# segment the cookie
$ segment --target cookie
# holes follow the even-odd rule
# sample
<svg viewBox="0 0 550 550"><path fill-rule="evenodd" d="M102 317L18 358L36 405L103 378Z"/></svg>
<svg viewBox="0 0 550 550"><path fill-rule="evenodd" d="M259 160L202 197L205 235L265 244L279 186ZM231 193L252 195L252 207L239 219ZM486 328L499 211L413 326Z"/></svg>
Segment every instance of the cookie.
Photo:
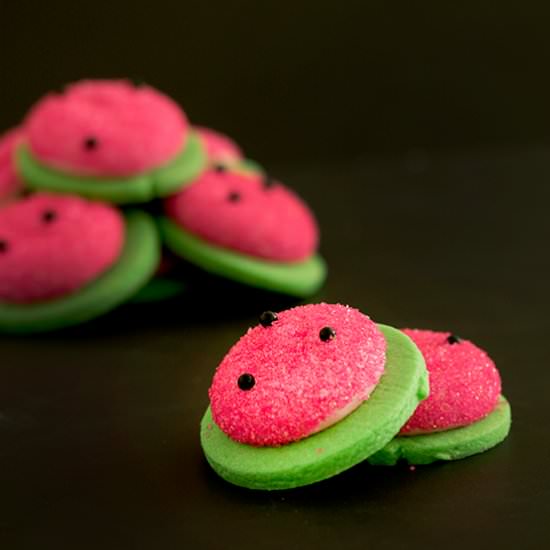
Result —
<svg viewBox="0 0 550 550"><path fill-rule="evenodd" d="M60 93L49 93L31 109L24 122L25 139L17 151L17 167L30 188L73 194L120 204L145 202L156 197L169 195L197 176L205 165L206 159L199 138L192 132L184 112L170 98L149 86L136 86L124 80L85 80L68 86Z"/></svg>
<svg viewBox="0 0 550 550"><path fill-rule="evenodd" d="M132 296L151 278L159 260L159 240L153 220L143 212L132 212L124 216L117 210L105 204L90 201L77 197L38 193L0 208L0 332L38 332L56 329L83 322L109 311Z"/></svg>
<svg viewBox="0 0 550 550"><path fill-rule="evenodd" d="M430 380L430 396L420 404L414 413L401 429L399 435L381 451L368 460L374 464L394 464L401 459L413 464L425 464L440 460L451 460L463 458L486 450L501 442L507 435L510 429L511 415L509 404L501 394L501 379L494 363L487 353L472 343L447 332L405 329L404 331L418 346L425 358Z"/></svg>
<svg viewBox="0 0 550 550"><path fill-rule="evenodd" d="M227 169L221 170L211 169L206 171L190 186L165 201L165 216L159 221L163 239L172 252L207 271L249 285L298 297L310 296L321 287L326 275L326 265L317 252L319 233L315 218L305 203L294 193L283 185L266 176Z"/></svg>
<svg viewBox="0 0 550 550"><path fill-rule="evenodd" d="M221 477L234 484L254 489L285 489L310 484L333 476L362 461L388 443L428 392L427 375L422 355L408 336L393 328L375 324L358 310L342 305L317 304L297 307L277 314L266 312L260 317L260 325L249 330L229 352L216 371L209 393L211 404L201 422L201 443L208 462Z"/></svg>

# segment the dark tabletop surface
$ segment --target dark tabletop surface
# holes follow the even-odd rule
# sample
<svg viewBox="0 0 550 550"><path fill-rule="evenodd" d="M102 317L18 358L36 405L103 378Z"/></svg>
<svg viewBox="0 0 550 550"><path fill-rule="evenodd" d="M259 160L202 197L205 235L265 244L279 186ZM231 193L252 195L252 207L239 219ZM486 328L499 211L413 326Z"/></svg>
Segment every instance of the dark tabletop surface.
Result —
<svg viewBox="0 0 550 550"><path fill-rule="evenodd" d="M296 302L206 280L207 289L162 305L129 306L85 326L50 335L30 338L0 337L0 542L5 549L63 548L164 549L181 548L300 549L425 547L458 548L506 547L543 548L549 532L550 469L548 327L550 149L532 148L470 150L432 154L420 150L406 155L367 157L345 162L271 166L273 172L292 185L314 207L323 230L322 251L331 269L326 287L310 301L344 302L359 308L378 321L392 325L450 330L479 344L491 353L502 373L504 390L514 408L511 436L498 447L482 455L452 463L420 467L377 468L362 464L328 481L293 491L266 493L239 489L220 480L205 463L199 443L199 422L207 404L207 390L214 370L228 348L267 309L280 309Z"/></svg>

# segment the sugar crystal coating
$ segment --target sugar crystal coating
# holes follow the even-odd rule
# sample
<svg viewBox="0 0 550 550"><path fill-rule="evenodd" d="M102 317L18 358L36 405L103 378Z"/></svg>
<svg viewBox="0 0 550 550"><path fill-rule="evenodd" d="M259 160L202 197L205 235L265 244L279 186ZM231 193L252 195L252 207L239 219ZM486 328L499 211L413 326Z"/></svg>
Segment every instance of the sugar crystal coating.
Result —
<svg viewBox="0 0 550 550"><path fill-rule="evenodd" d="M455 338L450 332L436 332L427 330L406 329L402 330L415 342L424 356L429 375L430 393L428 398L420 403L413 415L401 430L400 435L409 435L446 430L467 425L482 419L495 409L501 390L501 379L494 363L485 351L466 340Z"/></svg>
<svg viewBox="0 0 550 550"><path fill-rule="evenodd" d="M263 259L284 262L302 261L313 254L318 244L318 227L313 215L305 203L293 192L281 184L265 189L262 175L230 171L206 170L194 183L168 199L165 204L167 215L183 228L213 244Z"/></svg>
<svg viewBox="0 0 550 550"><path fill-rule="evenodd" d="M384 372L386 342L376 324L356 309L347 306L322 303L298 307L278 313L278 320L269 327L259 325L251 329L233 346L216 371L209 393L214 421L231 438L242 443L259 446L278 446L306 437L337 422L342 416L350 413L368 397ZM336 336L327 342L319 339L319 330L326 326L334 327ZM239 380L243 373L254 378L254 386L244 392L239 386Z"/></svg>
<svg viewBox="0 0 550 550"><path fill-rule="evenodd" d="M0 241L4 242L4 251L0 256L0 301L24 304L53 299L76 291L106 271L119 258L124 242L124 222L119 212L110 206L76 197L40 193L12 203L0 209Z"/></svg>
<svg viewBox="0 0 550 550"><path fill-rule="evenodd" d="M150 86L136 86L125 80L85 80L66 87L63 93L49 93L32 108L25 121L25 132L31 151L41 163L66 172L84 176L111 176L118 177L131 176L160 166L170 161L182 150L187 138L189 126L185 114L173 100Z"/></svg>

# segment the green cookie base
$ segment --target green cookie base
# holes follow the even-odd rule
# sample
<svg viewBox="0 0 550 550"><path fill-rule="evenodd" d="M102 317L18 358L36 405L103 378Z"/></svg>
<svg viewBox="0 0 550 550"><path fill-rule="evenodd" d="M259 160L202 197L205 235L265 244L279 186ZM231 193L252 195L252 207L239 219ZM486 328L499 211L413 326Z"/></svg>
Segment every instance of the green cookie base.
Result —
<svg viewBox="0 0 550 550"><path fill-rule="evenodd" d="M385 371L379 383L367 401L346 417L334 425L302 440L280 447L253 447L233 441L221 431L213 421L209 407L201 421L201 443L208 462L221 477L233 484L253 489L271 490L292 488L310 484L333 476L361 462L387 444L411 415L420 401L428 395L428 377L423 357L413 342L399 330L379 324L387 342L387 350Z"/></svg>
<svg viewBox="0 0 550 550"><path fill-rule="evenodd" d="M267 261L212 245L186 231L166 217L158 219L159 225L164 242L172 252L190 262L211 273L255 287L303 298L310 296L320 289L326 277L327 269L324 261L317 253L305 261L293 263Z"/></svg>
<svg viewBox="0 0 550 550"><path fill-rule="evenodd" d="M191 134L188 139L185 148L174 160L159 168L132 177L122 178L103 178L85 177L73 175L47 167L35 159L26 145L22 145L17 149L16 160L18 169L27 185L30 189L75 194L92 199L102 200L118 204L126 204L147 202L157 197L164 197L174 193L197 177L206 165L206 157L200 141L195 134Z"/></svg>
<svg viewBox="0 0 550 550"><path fill-rule="evenodd" d="M159 277L153 279L148 283L131 299L131 303L149 303L167 300L178 296L186 291L187 286L182 280L172 279L163 277Z"/></svg>
<svg viewBox="0 0 550 550"><path fill-rule="evenodd" d="M130 298L152 277L158 265L160 257L160 242L154 221L146 213L135 211L126 215L126 237L123 250L116 264L98 278L77 292L66 297L38 304L21 305L0 303L0 333L32 333L50 331L78 324L102 315Z"/></svg>
<svg viewBox="0 0 550 550"><path fill-rule="evenodd" d="M428 464L441 460L456 460L480 453L495 446L504 440L509 432L511 424L511 409L507 400L502 396L493 412L483 419L468 426L430 434L424 434L412 436L401 436L394 439L381 450L368 459L369 463L376 465L393 465L402 460L414 465Z"/></svg>

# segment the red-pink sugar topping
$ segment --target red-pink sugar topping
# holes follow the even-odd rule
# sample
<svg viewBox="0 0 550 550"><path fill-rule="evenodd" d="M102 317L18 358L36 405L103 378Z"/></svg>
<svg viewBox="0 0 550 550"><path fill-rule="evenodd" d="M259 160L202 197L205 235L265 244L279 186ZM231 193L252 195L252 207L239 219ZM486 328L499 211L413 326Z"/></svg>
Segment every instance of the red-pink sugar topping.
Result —
<svg viewBox="0 0 550 550"><path fill-rule="evenodd" d="M14 155L14 151L17 146L22 140L22 130L19 128L14 128L0 136L0 199L7 197L15 193L22 187L22 183L15 170Z"/></svg>
<svg viewBox="0 0 550 550"><path fill-rule="evenodd" d="M45 194L37 194L0 208L0 301L24 304L53 299L76 291L106 271L119 258L124 242L125 234L123 217L117 210L101 203L87 201L77 197Z"/></svg>
<svg viewBox="0 0 550 550"><path fill-rule="evenodd" d="M271 323L269 313L262 315L260 325L250 329L231 349L217 369L209 393L214 421L230 438L243 443L258 446L279 446L303 438L338 421L344 413L348 414L368 398L384 371L386 342L380 330L366 315L348 306L321 304L301 306L278 313Z"/></svg>
<svg viewBox="0 0 550 550"><path fill-rule="evenodd" d="M460 339L448 332L436 332L427 330L405 329L402 331L414 341L424 356L429 375L430 393L428 398L420 403L413 415L401 430L400 435L409 435L446 430L471 424L483 418L493 411L497 403L501 390L501 379L494 363L487 353L469 341Z"/></svg>
<svg viewBox="0 0 550 550"><path fill-rule="evenodd" d="M201 139L208 159L210 163L221 162L233 162L241 160L244 157L242 151L235 141L227 136L210 128L194 126L194 129Z"/></svg>
<svg viewBox="0 0 550 550"><path fill-rule="evenodd" d="M213 169L205 172L194 183L166 201L166 213L182 228L214 244L262 259L284 262L302 261L314 253L318 244L318 228L312 213L304 202L293 192L281 184L259 174L236 172L228 170L218 171Z"/></svg>
<svg viewBox="0 0 550 550"><path fill-rule="evenodd" d="M85 80L69 86L61 93L49 93L32 108L25 121L26 138L33 154L40 162L53 168L83 176L116 177L132 176L160 166L172 160L182 149L187 138L189 126L185 114L173 100L150 86L135 86L124 80Z"/></svg>

